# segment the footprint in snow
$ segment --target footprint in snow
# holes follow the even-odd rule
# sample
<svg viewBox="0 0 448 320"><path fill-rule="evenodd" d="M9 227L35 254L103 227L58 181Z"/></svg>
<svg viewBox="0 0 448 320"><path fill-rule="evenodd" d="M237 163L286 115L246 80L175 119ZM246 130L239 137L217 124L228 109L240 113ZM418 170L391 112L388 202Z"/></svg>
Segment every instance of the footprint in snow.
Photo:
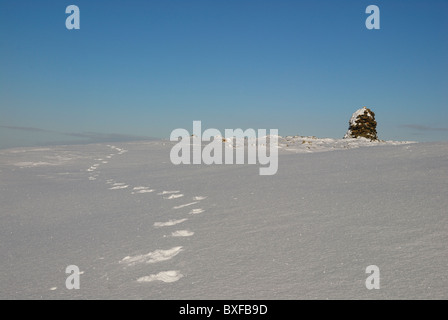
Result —
<svg viewBox="0 0 448 320"><path fill-rule="evenodd" d="M119 261L120 264L126 264L127 266L131 266L142 263L150 264L168 260L171 259L182 251L183 246L177 246L166 250L158 249L152 252L142 255L128 256Z"/></svg>
<svg viewBox="0 0 448 320"><path fill-rule="evenodd" d="M171 236L174 237L188 237L194 235L194 232L187 230L178 230L176 231L171 233Z"/></svg>
<svg viewBox="0 0 448 320"><path fill-rule="evenodd" d="M156 222L154 223L154 227L161 227L172 226L183 222L189 219L185 218L182 218L184 219L172 220L170 220L166 222Z"/></svg>
<svg viewBox="0 0 448 320"><path fill-rule="evenodd" d="M196 202L198 201L194 202L193 202L177 206L173 207L173 209L178 209L189 206L193 205L199 202Z"/></svg>
<svg viewBox="0 0 448 320"><path fill-rule="evenodd" d="M163 198L165 199L174 199L179 198L185 196L182 194L171 194L170 196L166 197Z"/></svg>
<svg viewBox="0 0 448 320"><path fill-rule="evenodd" d="M193 209L187 214L192 215L194 215L199 214L204 212L205 210L201 208L196 208L198 209Z"/></svg>
<svg viewBox="0 0 448 320"><path fill-rule="evenodd" d="M148 189L148 187L142 186L136 186L138 187L134 187L133 190L143 190Z"/></svg>
<svg viewBox="0 0 448 320"><path fill-rule="evenodd" d="M162 195L169 194L179 193L181 191L164 191L160 193L158 193L158 195Z"/></svg>
<svg viewBox="0 0 448 320"><path fill-rule="evenodd" d="M145 190L141 190L133 192L131 193L133 194L137 194L150 193L156 191L153 189L143 189Z"/></svg>
<svg viewBox="0 0 448 320"><path fill-rule="evenodd" d="M169 283L177 281L183 277L183 276L179 271L171 270L169 271L164 271L160 272L157 274L152 274L148 276L141 277L137 279L137 282L142 283L144 283L156 281L161 281L167 283Z"/></svg>
<svg viewBox="0 0 448 320"><path fill-rule="evenodd" d="M133 190L135 190L131 193L133 194L137 194L136 193L138 194L149 193L156 191L153 189L149 189L149 187L141 186L137 186L139 187L134 187Z"/></svg>
<svg viewBox="0 0 448 320"><path fill-rule="evenodd" d="M128 185L118 185L114 186L108 189L111 190L125 189L129 187Z"/></svg>

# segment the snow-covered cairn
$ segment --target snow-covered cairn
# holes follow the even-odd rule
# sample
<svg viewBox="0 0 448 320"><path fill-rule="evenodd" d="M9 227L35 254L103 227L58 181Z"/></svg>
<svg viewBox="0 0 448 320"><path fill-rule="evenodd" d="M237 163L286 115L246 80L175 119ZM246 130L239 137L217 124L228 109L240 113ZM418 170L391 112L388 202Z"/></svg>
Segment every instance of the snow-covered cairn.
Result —
<svg viewBox="0 0 448 320"><path fill-rule="evenodd" d="M366 107L364 107L354 112L349 122L349 128L347 132L344 137L344 139L349 138L354 138L363 137L372 140L378 140L376 129L377 123L375 120L375 115L373 111Z"/></svg>

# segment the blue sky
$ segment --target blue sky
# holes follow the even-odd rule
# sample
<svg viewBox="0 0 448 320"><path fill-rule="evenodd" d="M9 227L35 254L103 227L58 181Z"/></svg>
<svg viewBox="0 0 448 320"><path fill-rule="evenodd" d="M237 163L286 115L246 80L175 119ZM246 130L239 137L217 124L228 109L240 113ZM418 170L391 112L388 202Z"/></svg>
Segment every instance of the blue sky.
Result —
<svg viewBox="0 0 448 320"><path fill-rule="evenodd" d="M180 127L192 131L192 120L201 120L203 129L207 128L278 129L280 135L310 135L339 138L345 134L351 114L360 107L367 106L376 113L378 135L382 139L430 141L448 140L448 1L386 0L309 0L148 0L101 0L45 1L1 0L0 5L0 148L84 140L88 141L123 140L141 137L168 138L172 130ZM73 3L80 8L80 30L67 30L65 8ZM367 30L365 8L372 3L380 8L380 30Z"/></svg>

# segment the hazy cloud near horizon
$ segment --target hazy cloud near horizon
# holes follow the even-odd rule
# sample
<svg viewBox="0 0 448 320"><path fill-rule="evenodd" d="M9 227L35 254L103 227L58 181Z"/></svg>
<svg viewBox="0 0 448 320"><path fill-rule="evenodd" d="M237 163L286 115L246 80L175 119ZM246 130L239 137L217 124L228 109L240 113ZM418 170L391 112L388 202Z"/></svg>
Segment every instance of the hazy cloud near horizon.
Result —
<svg viewBox="0 0 448 320"><path fill-rule="evenodd" d="M86 142L90 143L103 142L120 142L142 140L155 139L151 137L131 135L126 134L114 133L83 132L79 133L73 132L63 132L51 130L32 127L12 126L0 125L0 128L2 128L27 132L46 133L68 136L69 137L79 138L82 140L70 141L71 143L76 142ZM63 143L67 143L67 141L60 142Z"/></svg>
<svg viewBox="0 0 448 320"><path fill-rule="evenodd" d="M12 126L10 126L0 125L1 128L11 129L14 130L18 130L32 132L49 132L47 133L56 132L54 131L43 129L31 127Z"/></svg>
<svg viewBox="0 0 448 320"><path fill-rule="evenodd" d="M422 125L412 124L407 124L399 126L401 127L413 129L421 131L444 131L442 132L448 131L448 128L444 127L434 127Z"/></svg>

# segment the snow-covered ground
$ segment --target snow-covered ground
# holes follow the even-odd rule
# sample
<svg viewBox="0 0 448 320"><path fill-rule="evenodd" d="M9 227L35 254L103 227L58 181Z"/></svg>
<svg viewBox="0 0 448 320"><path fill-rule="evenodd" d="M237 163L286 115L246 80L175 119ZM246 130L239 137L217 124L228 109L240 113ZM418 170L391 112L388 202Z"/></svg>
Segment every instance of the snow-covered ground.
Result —
<svg viewBox="0 0 448 320"><path fill-rule="evenodd" d="M448 143L372 142L354 139L341 140L294 136L279 139L279 171L273 176L259 176L259 165L172 165L169 156L173 142L162 141L0 150L0 299L13 299L279 299L448 299ZM74 264L81 269L80 290L67 290L65 268ZM370 264L380 268L380 290L366 290L366 270Z"/></svg>

